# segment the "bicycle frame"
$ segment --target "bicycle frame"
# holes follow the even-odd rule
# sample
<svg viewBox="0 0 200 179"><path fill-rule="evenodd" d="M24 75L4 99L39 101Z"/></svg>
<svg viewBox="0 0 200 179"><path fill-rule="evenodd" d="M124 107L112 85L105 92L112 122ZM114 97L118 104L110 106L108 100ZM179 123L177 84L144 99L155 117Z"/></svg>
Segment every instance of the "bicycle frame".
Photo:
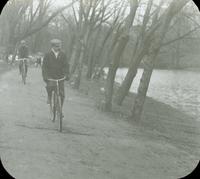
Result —
<svg viewBox="0 0 200 179"><path fill-rule="evenodd" d="M63 81L67 78L65 77L64 77L60 79L48 79L48 81L51 81L56 82L56 90L58 95L60 95L59 92L60 94L59 87L59 82Z"/></svg>
<svg viewBox="0 0 200 179"><path fill-rule="evenodd" d="M57 113L57 117L59 120L59 130L61 133L62 129L62 114L61 99L60 93L59 82L64 81L65 79L65 77L64 77L60 79L48 79L48 81L52 81L56 83L56 93L54 89L52 92L51 100L50 107L51 111L53 111L53 120L52 120L54 123L56 116L56 111ZM54 104L51 104L52 103L52 99ZM52 108L53 106L53 110Z"/></svg>

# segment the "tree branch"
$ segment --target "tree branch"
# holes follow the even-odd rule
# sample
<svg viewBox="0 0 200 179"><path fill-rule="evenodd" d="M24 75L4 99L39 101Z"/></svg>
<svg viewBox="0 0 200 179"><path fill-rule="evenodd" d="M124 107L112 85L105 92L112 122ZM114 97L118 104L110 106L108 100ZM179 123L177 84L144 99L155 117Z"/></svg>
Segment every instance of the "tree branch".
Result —
<svg viewBox="0 0 200 179"><path fill-rule="evenodd" d="M31 29L30 31L23 35L18 38L18 40L24 39L30 36L39 31L50 23L50 21L54 18L60 13L66 9L72 6L77 0L73 2L68 5L65 6L59 9L50 16L43 24L38 27L34 28L36 29Z"/></svg>
<svg viewBox="0 0 200 179"><path fill-rule="evenodd" d="M194 32L198 29L200 28L200 26L197 27L186 33L180 36L179 37L169 41L162 44L161 47L163 47L169 45L170 45L170 44L182 39L187 36Z"/></svg>

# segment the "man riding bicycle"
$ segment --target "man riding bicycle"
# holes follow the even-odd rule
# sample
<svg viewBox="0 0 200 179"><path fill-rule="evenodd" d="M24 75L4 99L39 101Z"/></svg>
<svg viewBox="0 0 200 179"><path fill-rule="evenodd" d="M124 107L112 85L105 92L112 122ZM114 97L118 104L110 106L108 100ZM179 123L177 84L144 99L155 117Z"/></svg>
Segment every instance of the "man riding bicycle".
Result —
<svg viewBox="0 0 200 179"><path fill-rule="evenodd" d="M60 79L64 77L66 77L66 80L69 80L69 64L67 59L65 53L61 51L61 47L62 43L59 39L54 39L52 40L51 41L51 50L47 53L45 55L43 61L42 69L42 73L43 79L46 84L46 88L48 97L48 102L47 100L48 105L50 103L52 91L56 88L55 84L48 80L49 79ZM59 92L61 96L61 106L63 106L65 96L64 87L64 81L60 81L59 84Z"/></svg>
<svg viewBox="0 0 200 179"><path fill-rule="evenodd" d="M25 41L23 40L22 39L20 46L18 50L18 58L21 59L28 58L29 52L28 53L28 48ZM22 71L23 61L20 61L19 64L19 72L21 75ZM25 73L27 76L28 66L27 60L24 60L25 66Z"/></svg>

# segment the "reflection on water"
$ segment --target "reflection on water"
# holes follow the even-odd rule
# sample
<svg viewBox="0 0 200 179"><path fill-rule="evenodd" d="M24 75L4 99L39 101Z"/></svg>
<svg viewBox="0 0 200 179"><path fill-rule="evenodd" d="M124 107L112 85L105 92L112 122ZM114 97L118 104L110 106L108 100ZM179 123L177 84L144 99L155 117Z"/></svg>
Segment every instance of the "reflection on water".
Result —
<svg viewBox="0 0 200 179"><path fill-rule="evenodd" d="M163 102L172 106L191 115L193 115L196 119L200 119L199 115L200 113L200 72L185 71L177 70L154 70L150 83L149 89L147 95L159 101ZM139 69L136 77L131 87L130 91L135 92L137 92L137 90L143 70ZM120 83L121 83L125 76L127 72L127 69L123 68L117 71L116 81Z"/></svg>

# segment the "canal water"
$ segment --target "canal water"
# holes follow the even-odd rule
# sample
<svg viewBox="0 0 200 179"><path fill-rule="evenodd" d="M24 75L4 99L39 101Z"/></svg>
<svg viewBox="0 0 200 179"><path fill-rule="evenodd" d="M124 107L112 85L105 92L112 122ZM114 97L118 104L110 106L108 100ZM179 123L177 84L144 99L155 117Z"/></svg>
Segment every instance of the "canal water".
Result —
<svg viewBox="0 0 200 179"><path fill-rule="evenodd" d="M194 117L199 121L200 121L200 71L193 71L173 70L154 70L150 83L149 89L147 95L148 96L169 105L182 111ZM135 79L132 84L130 91L133 92L137 92L137 89L142 75L143 69L139 69ZM116 80L119 83L121 83L125 77L127 70L126 68L122 68L117 70Z"/></svg>

